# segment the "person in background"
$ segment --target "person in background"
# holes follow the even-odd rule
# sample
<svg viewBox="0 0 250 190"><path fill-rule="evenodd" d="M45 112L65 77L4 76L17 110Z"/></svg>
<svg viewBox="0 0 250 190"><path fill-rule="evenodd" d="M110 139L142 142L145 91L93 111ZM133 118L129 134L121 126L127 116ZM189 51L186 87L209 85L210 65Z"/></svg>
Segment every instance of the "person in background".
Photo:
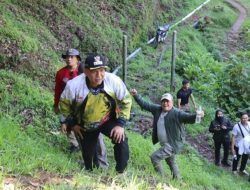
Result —
<svg viewBox="0 0 250 190"><path fill-rule="evenodd" d="M107 72L106 71L107 66L102 56L95 54L91 54L85 59L84 70L84 74L82 74L68 82L61 96L60 103L60 108L61 112L66 119L66 121L71 123L72 129L79 140L81 147L82 154L86 170L92 170L94 166L99 167L99 162L94 159L94 156L96 148L97 139L100 133L102 133L111 139L114 146L114 155L116 162L116 171L119 173L123 173L127 165L129 155L128 138L126 137L124 128L127 120L129 119L132 102L131 96L122 80L114 74ZM76 116L70 121L68 119L72 113L72 109L76 110Z"/></svg>
<svg viewBox="0 0 250 190"><path fill-rule="evenodd" d="M68 81L83 73L83 66L80 61L81 61L81 59L79 51L75 49L68 49L63 55L62 53L62 58L65 60L66 66L60 69L56 74L55 87L54 100L54 104L53 108L55 113L59 113L59 105L60 97ZM80 150L78 141L77 140L74 133L68 125L67 127L66 121L63 115L61 114L60 113L60 117L61 129L62 133L66 134L69 140L70 146L69 144L69 149L71 153L75 153L79 150ZM106 168L108 167L107 153L102 134L100 134L98 138L96 156L99 161L101 167Z"/></svg>
<svg viewBox="0 0 250 190"><path fill-rule="evenodd" d="M194 28L202 32L205 32L207 27L211 22L209 17L208 16L204 16L203 19L198 19L193 25Z"/></svg>
<svg viewBox="0 0 250 190"><path fill-rule="evenodd" d="M191 112L190 106L189 103L189 97L191 97L192 102L194 106L195 110L197 110L197 108L194 97L192 93L192 89L190 88L190 84L189 80L186 80L186 79L182 81L182 87L177 93L177 107L182 110L186 112Z"/></svg>
<svg viewBox="0 0 250 190"><path fill-rule="evenodd" d="M232 152L234 156L233 162L232 171L234 175L237 175L237 168L239 160L241 159L240 167L239 170L239 174L242 175L249 175L247 171L245 170L247 162L249 155L247 154L242 153L242 156L239 152L239 149L243 147L240 147L241 142L246 136L250 135L250 122L248 121L249 119L247 112L241 112L240 115L240 122L234 125L232 132Z"/></svg>
<svg viewBox="0 0 250 190"><path fill-rule="evenodd" d="M222 163L223 166L229 167L232 166L228 163L228 159L230 144L230 136L229 132L232 130L233 126L230 121L230 120L225 117L222 109L217 109L215 113L215 117L213 121L211 121L209 129L210 132L213 133L213 137L215 149L215 165L219 166L220 164L220 153L221 145L223 145L224 155L224 156L221 163Z"/></svg>
<svg viewBox="0 0 250 190"><path fill-rule="evenodd" d="M62 56L66 64L66 66L65 66L58 71L57 71L55 80L54 99L54 103L53 108L55 113L59 113L59 102L61 94L63 91L68 81L74 78L84 71L82 71L80 65L81 58L78 50L74 49L68 49ZM75 136L73 132L67 126L65 122L65 118L60 114L60 118L61 128L62 133L67 134L68 139L70 144L69 149L71 153L76 153L79 149L79 145Z"/></svg>
<svg viewBox="0 0 250 190"><path fill-rule="evenodd" d="M171 94L167 93L162 95L161 99L161 103L160 105L144 101L142 97L138 95L136 89L132 89L131 94L142 109L144 109L152 113L154 118L153 121L153 129L152 138L153 144L160 142L161 147L157 150L151 155L151 161L155 169L159 175L163 176L165 175L161 164L161 160L165 160L169 166L172 173L174 179L179 179L180 177L179 171L176 162L175 155L182 149L183 143L182 141L184 137L184 123L194 123L196 118L197 113L187 113L181 110L174 107L173 104L173 98ZM202 118L204 115L204 111L198 112Z"/></svg>

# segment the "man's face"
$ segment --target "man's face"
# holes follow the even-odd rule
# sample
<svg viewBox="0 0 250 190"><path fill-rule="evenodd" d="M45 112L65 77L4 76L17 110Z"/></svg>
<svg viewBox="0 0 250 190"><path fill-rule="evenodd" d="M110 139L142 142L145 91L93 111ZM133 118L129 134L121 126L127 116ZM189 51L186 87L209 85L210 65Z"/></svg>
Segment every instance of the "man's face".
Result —
<svg viewBox="0 0 250 190"><path fill-rule="evenodd" d="M94 88L95 87L96 87L102 83L104 79L105 73L105 68L100 68L91 70L87 68L85 68L85 73L88 78L90 82L90 86Z"/></svg>
<svg viewBox="0 0 250 190"><path fill-rule="evenodd" d="M162 111L166 112L170 111L173 107L173 101L171 100L163 99L161 102Z"/></svg>
<svg viewBox="0 0 250 190"><path fill-rule="evenodd" d="M190 83L187 83L183 85L184 90L185 89L189 89L190 87Z"/></svg>
<svg viewBox="0 0 250 190"><path fill-rule="evenodd" d="M245 125L243 124L247 124L249 118L247 114L243 114L245 115L242 115L240 119L242 124Z"/></svg>
<svg viewBox="0 0 250 190"><path fill-rule="evenodd" d="M219 111L218 110L217 117L223 117L224 116L223 112Z"/></svg>
<svg viewBox="0 0 250 190"><path fill-rule="evenodd" d="M74 67L78 64L78 60L77 56L72 56L68 55L70 56L66 56L65 61L67 65L67 66Z"/></svg>

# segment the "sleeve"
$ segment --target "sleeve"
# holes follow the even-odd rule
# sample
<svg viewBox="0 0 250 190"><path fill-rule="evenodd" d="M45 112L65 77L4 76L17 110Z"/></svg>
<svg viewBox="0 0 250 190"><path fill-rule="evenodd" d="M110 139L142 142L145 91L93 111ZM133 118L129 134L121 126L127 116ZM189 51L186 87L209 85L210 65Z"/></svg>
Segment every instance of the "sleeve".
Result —
<svg viewBox="0 0 250 190"><path fill-rule="evenodd" d="M70 82L68 82L63 92L62 92L59 104L60 112L62 114L64 118L68 118L70 116L71 112L71 108L74 97L70 88Z"/></svg>
<svg viewBox="0 0 250 190"><path fill-rule="evenodd" d="M60 73L58 72L57 71L55 82L54 97L54 107L58 107L59 101L60 101L60 97L62 90L62 86L60 77Z"/></svg>
<svg viewBox="0 0 250 190"><path fill-rule="evenodd" d="M130 117L130 113L132 104L132 99L128 91L126 90L127 91L126 94L122 100L120 100L119 105L119 113L118 115L117 122L120 126L124 126L126 123L126 119L127 121Z"/></svg>
<svg viewBox="0 0 250 190"><path fill-rule="evenodd" d="M177 99L181 99L181 94L180 89L177 93Z"/></svg>
<svg viewBox="0 0 250 190"><path fill-rule="evenodd" d="M233 136L237 136L238 131L237 127L238 129L237 124L233 127L232 134Z"/></svg>
<svg viewBox="0 0 250 190"><path fill-rule="evenodd" d="M112 82L113 84L113 89L115 89L115 93L117 105L116 111L118 118L117 116L117 121L118 125L123 126L127 123L126 122L130 117L130 113L132 104L132 100L131 96L126 87L126 86L120 78L116 76L112 76L115 77Z"/></svg>
<svg viewBox="0 0 250 190"><path fill-rule="evenodd" d="M159 109L160 106L156 104L150 103L144 100L140 95L138 95L134 96L134 98L135 100L141 108L148 111L152 113L156 111L158 109Z"/></svg>
<svg viewBox="0 0 250 190"><path fill-rule="evenodd" d="M188 113L181 110L179 110L179 120L184 123L188 123L193 124L195 122L196 114L197 113Z"/></svg>
<svg viewBox="0 0 250 190"><path fill-rule="evenodd" d="M214 130L216 126L215 126L213 121L211 121L209 128L209 132L214 133L215 130Z"/></svg>
<svg viewBox="0 0 250 190"><path fill-rule="evenodd" d="M227 127L228 131L231 131L233 129L233 125L229 119L228 119L227 123Z"/></svg>
<svg viewBox="0 0 250 190"><path fill-rule="evenodd" d="M191 95L193 93L193 89L191 87L190 90L189 94Z"/></svg>

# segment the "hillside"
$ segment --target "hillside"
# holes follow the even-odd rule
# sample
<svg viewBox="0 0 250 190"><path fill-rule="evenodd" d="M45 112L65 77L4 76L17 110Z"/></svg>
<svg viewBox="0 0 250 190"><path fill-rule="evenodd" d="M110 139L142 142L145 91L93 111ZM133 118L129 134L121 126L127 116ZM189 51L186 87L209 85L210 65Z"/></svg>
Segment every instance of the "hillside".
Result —
<svg viewBox="0 0 250 190"><path fill-rule="evenodd" d="M5 190L14 189L145 189L175 189L196 190L205 189L209 190L220 189L248 189L247 178L233 176L230 171L223 168L214 167L213 157L205 158L206 154L213 149L212 137L207 128L214 115L215 108L222 107L233 122L238 122L237 113L242 110L250 110L250 19L249 15L250 7L248 0L238 0L246 10L246 18L240 28L232 35L232 27L236 21L239 14L238 10L229 3L221 0L210 2L185 21L170 30L166 42L155 47L145 43L154 36L157 27L166 23L173 25L201 4L204 0L159 0L155 1L145 0L124 1L116 0L76 1L70 0L50 1L26 0L22 1L14 0L1 0L0 5L0 137L0 178L1 188ZM132 117L127 126L130 150L129 166L125 173L121 175L115 174L112 144L105 137L110 167L106 170L95 170L90 173L82 169L81 153L71 155L67 150L67 141L65 136L58 131L59 119L52 109L55 72L64 65L61 55L66 49L73 47L79 50L84 59L89 52L96 52L100 53L108 58L110 70L114 70L122 61L122 42L123 34L128 35L128 53L132 52L139 47L143 49L128 63L128 78L127 85L129 89L136 88L140 94L154 102L159 103L159 97L170 89L171 38L174 30L177 31L177 49L175 90L180 89L182 78L187 78L191 80L197 103L204 108L206 115L201 124L187 125L187 131L189 138L195 145L186 144L184 151L176 157L183 178L179 181L172 180L169 169L165 166L168 179L159 178L154 171L149 156L159 146L153 146L150 139L152 117L149 113L142 111L134 101L132 111ZM192 26L196 18L202 18L207 15L211 21L204 32L195 30ZM159 56L165 47L162 64L158 64ZM118 73L121 77L121 69Z"/></svg>

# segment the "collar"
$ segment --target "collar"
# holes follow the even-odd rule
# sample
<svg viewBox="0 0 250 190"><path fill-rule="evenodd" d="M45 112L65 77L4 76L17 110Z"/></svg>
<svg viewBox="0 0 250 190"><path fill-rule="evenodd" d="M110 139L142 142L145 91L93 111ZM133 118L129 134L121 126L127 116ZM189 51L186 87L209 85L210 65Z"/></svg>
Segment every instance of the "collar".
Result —
<svg viewBox="0 0 250 190"><path fill-rule="evenodd" d="M101 84L94 88L90 87L90 82L87 76L86 78L86 83L89 90L93 95L96 95L100 93L100 92L104 92L104 82L101 83Z"/></svg>

